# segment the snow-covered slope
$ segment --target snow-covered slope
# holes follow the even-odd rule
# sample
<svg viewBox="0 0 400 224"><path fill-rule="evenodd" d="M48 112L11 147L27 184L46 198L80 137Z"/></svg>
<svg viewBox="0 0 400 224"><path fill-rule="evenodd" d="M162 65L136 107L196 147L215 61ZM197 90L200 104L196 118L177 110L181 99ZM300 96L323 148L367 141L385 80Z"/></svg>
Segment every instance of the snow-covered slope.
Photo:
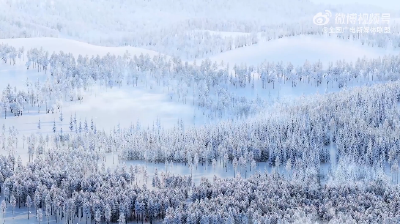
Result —
<svg viewBox="0 0 400 224"><path fill-rule="evenodd" d="M79 54L83 55L98 55L103 56L109 53L115 55L122 55L128 51L131 56L133 55L148 54L151 56L158 55L158 52L141 48L127 46L121 47L107 47L94 45L70 39L58 38L43 37L39 38L26 38L4 39L0 39L0 43L7 44L13 46L17 48L23 47L27 50L34 48L42 48L46 51L59 53L61 50L65 53L72 53L76 58Z"/></svg>
<svg viewBox="0 0 400 224"><path fill-rule="evenodd" d="M233 64L238 64L245 63L248 65L258 65L264 61L279 62L290 62L294 65L303 65L306 60L314 62L320 60L325 66L329 62L334 62L338 60L354 61L365 56L368 58L376 58L382 55L396 53L392 50L388 50L381 48L362 45L359 41L347 41L335 38L322 37L318 36L296 36L298 37L285 38L269 41L263 41L255 45L236 49L210 57L210 61L215 61Z"/></svg>
<svg viewBox="0 0 400 224"><path fill-rule="evenodd" d="M258 65L266 61L275 62L290 62L294 65L303 65L306 60L313 62L320 60L325 66L330 62L334 62L338 60L354 61L365 56L368 58L375 58L389 54L397 54L394 50L362 45L359 41L347 41L335 38L316 36L296 36L298 37L285 38L269 41L262 41L255 45L239 48L214 55L208 58L212 61L228 63L231 65L236 64ZM71 53L76 57L80 54L89 56L96 55L104 56L108 53L115 55L122 55L128 52L132 56L134 55L147 54L152 57L161 53L154 51L141 48L127 46L121 47L107 47L94 45L74 40L61 38L52 38L44 37L42 38L30 38L0 39L0 43L8 44L17 48L23 47L27 50L33 48L43 48L44 51ZM245 35L249 35L248 33L232 32L214 32L222 35L232 37Z"/></svg>

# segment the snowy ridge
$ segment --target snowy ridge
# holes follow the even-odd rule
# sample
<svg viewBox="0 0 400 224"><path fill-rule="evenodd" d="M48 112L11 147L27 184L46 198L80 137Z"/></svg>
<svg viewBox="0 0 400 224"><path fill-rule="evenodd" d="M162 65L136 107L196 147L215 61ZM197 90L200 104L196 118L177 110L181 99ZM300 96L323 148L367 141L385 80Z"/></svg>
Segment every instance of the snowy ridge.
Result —
<svg viewBox="0 0 400 224"><path fill-rule="evenodd" d="M133 56L135 55L146 54L152 57L153 56L161 54L154 51L141 48L127 46L121 47L110 47L98 46L70 39L59 38L43 37L39 38L26 38L4 39L0 39L0 43L9 45L17 48L34 49L32 48L42 49L50 53L59 53L61 50L65 53L69 53L73 54L76 58L80 55L84 56L88 55L89 56L104 56L108 54L123 56L127 52Z"/></svg>

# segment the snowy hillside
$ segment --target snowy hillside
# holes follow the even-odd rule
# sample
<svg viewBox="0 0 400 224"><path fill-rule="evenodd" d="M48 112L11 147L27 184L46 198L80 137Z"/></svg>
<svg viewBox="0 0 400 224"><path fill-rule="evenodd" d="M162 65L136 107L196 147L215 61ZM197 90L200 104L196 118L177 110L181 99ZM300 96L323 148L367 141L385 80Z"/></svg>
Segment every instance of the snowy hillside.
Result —
<svg viewBox="0 0 400 224"><path fill-rule="evenodd" d="M113 55L118 55L123 56L127 51L130 55L135 56L133 55L147 54L150 56L160 55L158 54L160 53L140 48L130 47L126 46L122 47L106 47L97 45L93 45L78 41L70 39L41 37L42 38L26 38L0 39L0 44L6 44L18 48L24 47L25 49L40 48L51 53L55 52L58 53L61 51L73 54L76 58L78 55L87 56L97 56L95 55L103 56L109 53Z"/></svg>
<svg viewBox="0 0 400 224"><path fill-rule="evenodd" d="M353 41L343 40L335 38L312 36L298 36L270 41L263 41L254 45L229 51L214 56L208 57L213 61L223 62L233 64L244 64L256 66L264 61L273 62L282 62L286 63L290 62L294 65L302 65L306 60L314 62L320 60L326 67L329 62L334 62L340 60L355 61L359 58L367 57L368 58L376 58L380 56L398 53L398 50L367 46L363 46L359 41Z"/></svg>

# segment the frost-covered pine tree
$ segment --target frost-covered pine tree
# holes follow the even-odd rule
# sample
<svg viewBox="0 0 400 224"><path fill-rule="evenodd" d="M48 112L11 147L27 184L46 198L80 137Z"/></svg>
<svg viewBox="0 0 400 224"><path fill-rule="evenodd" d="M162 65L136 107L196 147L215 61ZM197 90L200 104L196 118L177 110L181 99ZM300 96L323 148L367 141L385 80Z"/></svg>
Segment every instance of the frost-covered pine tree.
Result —
<svg viewBox="0 0 400 224"><path fill-rule="evenodd" d="M125 214L122 212L121 211L118 221L119 224L125 224L126 220L125 219Z"/></svg>
<svg viewBox="0 0 400 224"><path fill-rule="evenodd" d="M39 223L40 224L43 218L43 212L41 208L40 207L37 211L37 219Z"/></svg>
<svg viewBox="0 0 400 224"><path fill-rule="evenodd" d="M77 126L77 122L76 113L75 113L73 121L74 123L75 128Z"/></svg>
<svg viewBox="0 0 400 224"><path fill-rule="evenodd" d="M91 126L90 127L93 132L94 130L94 125L93 118L91 118Z"/></svg>
<svg viewBox="0 0 400 224"><path fill-rule="evenodd" d="M105 206L105 212L104 216L107 223L111 223L110 222L112 215L111 206L107 203Z"/></svg>
<svg viewBox="0 0 400 224"><path fill-rule="evenodd" d="M95 218L94 216L96 223L97 224L99 224L101 221L101 213L99 209L97 209L95 213Z"/></svg>
<svg viewBox="0 0 400 224"><path fill-rule="evenodd" d="M51 215L51 205L48 203L46 203L45 208L45 215L47 219L47 220L49 224L49 220Z"/></svg>
<svg viewBox="0 0 400 224"><path fill-rule="evenodd" d="M255 160L254 159L251 161L251 165L250 168L251 166L250 172L251 170L255 170L255 169L257 165Z"/></svg>
<svg viewBox="0 0 400 224"><path fill-rule="evenodd" d="M5 216L7 207L6 201L4 199L1 203L0 208L2 212L3 220L3 224L4 224L5 220Z"/></svg>
<svg viewBox="0 0 400 224"><path fill-rule="evenodd" d="M217 167L217 162L215 158L213 158L212 161L212 166L215 171L216 165Z"/></svg>
<svg viewBox="0 0 400 224"><path fill-rule="evenodd" d="M225 153L223 158L225 169L226 167L226 173L227 171L227 166L229 159L229 157L227 153Z"/></svg>
<svg viewBox="0 0 400 224"><path fill-rule="evenodd" d="M88 130L88 124L86 119L85 117L84 125L84 129L85 133L88 133L89 128Z"/></svg>
<svg viewBox="0 0 400 224"><path fill-rule="evenodd" d="M59 118L62 123L63 119L63 112L61 110L59 117Z"/></svg>
<svg viewBox="0 0 400 224"><path fill-rule="evenodd" d="M72 133L74 127L72 115L71 113L70 119L69 128Z"/></svg>
<svg viewBox="0 0 400 224"><path fill-rule="evenodd" d="M148 175L147 173L147 169L143 167L142 174L143 179L144 183L148 184L147 183Z"/></svg>
<svg viewBox="0 0 400 224"><path fill-rule="evenodd" d="M56 133L56 124L54 119L53 126L53 133Z"/></svg>
<svg viewBox="0 0 400 224"><path fill-rule="evenodd" d="M90 205L88 201L85 201L83 205L83 211L85 215L86 221L87 224L87 220L90 216L91 218L91 209Z"/></svg>
<svg viewBox="0 0 400 224"><path fill-rule="evenodd" d="M195 154L194 158L193 163L196 168L196 171L198 166L199 161L199 157L198 153L195 153Z"/></svg>
<svg viewBox="0 0 400 224"><path fill-rule="evenodd" d="M37 126L40 131L41 128L41 122L39 118L38 126Z"/></svg>
<svg viewBox="0 0 400 224"><path fill-rule="evenodd" d="M12 207L12 213L14 216L14 212L16 205L16 199L14 195L15 194L11 194L10 200L10 204Z"/></svg>
<svg viewBox="0 0 400 224"><path fill-rule="evenodd" d="M32 200L30 196L28 195L26 199L26 206L28 210L28 218L29 220L30 209L32 205Z"/></svg>
<svg viewBox="0 0 400 224"><path fill-rule="evenodd" d="M236 175L238 164L238 159L235 157L232 162L234 170L234 177L236 177Z"/></svg>
<svg viewBox="0 0 400 224"><path fill-rule="evenodd" d="M239 167L240 165L240 169L244 169L245 174L245 178L246 178L247 172L246 160L245 157L241 156L240 155L238 162Z"/></svg>
<svg viewBox="0 0 400 224"><path fill-rule="evenodd" d="M10 107L9 102L9 101L5 95L4 93L3 96L1 99L1 105L2 105L4 112L4 116L6 120L7 117L7 109Z"/></svg>

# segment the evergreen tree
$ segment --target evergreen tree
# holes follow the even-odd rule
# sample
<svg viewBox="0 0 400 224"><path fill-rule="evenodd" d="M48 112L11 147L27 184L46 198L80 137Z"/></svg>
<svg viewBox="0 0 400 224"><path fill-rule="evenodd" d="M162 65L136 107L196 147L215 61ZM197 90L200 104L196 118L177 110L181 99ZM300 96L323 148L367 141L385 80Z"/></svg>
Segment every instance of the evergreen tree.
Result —
<svg viewBox="0 0 400 224"><path fill-rule="evenodd" d="M88 133L88 124L86 119L85 117L84 125L84 129L85 133Z"/></svg>
<svg viewBox="0 0 400 224"><path fill-rule="evenodd" d="M53 126L53 133L56 133L56 123L54 119Z"/></svg>
<svg viewBox="0 0 400 224"><path fill-rule="evenodd" d="M73 121L72 114L71 114L69 126L70 131L72 132L74 127Z"/></svg>
<svg viewBox="0 0 400 224"><path fill-rule="evenodd" d="M32 200L30 196L28 195L26 199L26 206L28 209L28 218L29 220L30 209L32 205Z"/></svg>
<svg viewBox="0 0 400 224"><path fill-rule="evenodd" d="M94 127L93 118L91 118L91 130L94 131Z"/></svg>

